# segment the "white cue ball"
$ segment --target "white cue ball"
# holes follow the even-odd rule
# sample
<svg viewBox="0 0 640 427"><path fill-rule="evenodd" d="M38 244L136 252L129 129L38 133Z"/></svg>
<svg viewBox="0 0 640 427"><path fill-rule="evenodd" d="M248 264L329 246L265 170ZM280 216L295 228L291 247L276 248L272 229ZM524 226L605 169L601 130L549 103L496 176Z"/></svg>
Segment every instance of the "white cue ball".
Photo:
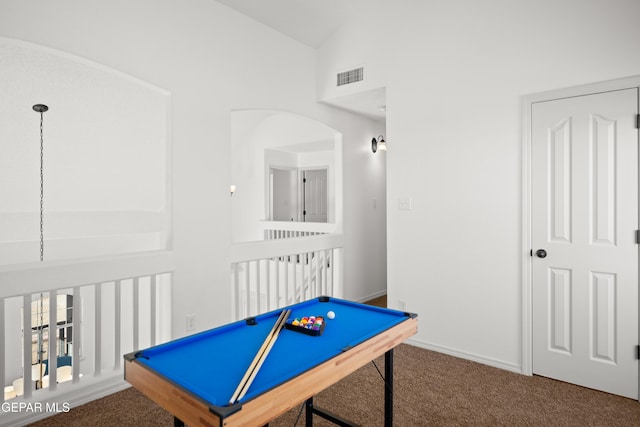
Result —
<svg viewBox="0 0 640 427"><path fill-rule="evenodd" d="M332 311L328 311L327 315L328 319L334 319L335 317L335 313Z"/></svg>

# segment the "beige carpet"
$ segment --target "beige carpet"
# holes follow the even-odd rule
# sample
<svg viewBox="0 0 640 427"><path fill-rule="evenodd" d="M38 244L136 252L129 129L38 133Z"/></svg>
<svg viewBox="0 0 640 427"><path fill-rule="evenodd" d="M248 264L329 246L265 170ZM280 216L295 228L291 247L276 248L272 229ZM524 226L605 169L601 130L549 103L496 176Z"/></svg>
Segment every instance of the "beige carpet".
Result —
<svg viewBox="0 0 640 427"><path fill-rule="evenodd" d="M636 401L536 376L528 377L404 344L395 349L395 381L394 426L636 426L640 426L640 404ZM129 389L34 424L34 426L172 426L173 417L133 389ZM373 365L369 364L315 397L316 404L364 426L383 426L383 381ZM269 426L293 426L299 411L295 409L272 421ZM313 425L326 427L331 424L317 417ZM381 372L384 372L384 358L380 357L376 362ZM304 410L297 424L304 426Z"/></svg>

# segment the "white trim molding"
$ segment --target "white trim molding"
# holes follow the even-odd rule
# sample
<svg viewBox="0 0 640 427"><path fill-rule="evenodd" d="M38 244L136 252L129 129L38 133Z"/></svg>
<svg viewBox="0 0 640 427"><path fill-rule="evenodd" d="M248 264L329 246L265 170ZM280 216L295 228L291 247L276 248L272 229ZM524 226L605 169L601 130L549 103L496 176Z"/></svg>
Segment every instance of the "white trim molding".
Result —
<svg viewBox="0 0 640 427"><path fill-rule="evenodd" d="M496 359L487 357L473 353L466 352L415 339L411 338L404 343L428 350L436 352L482 364L504 370L520 374L523 373L521 368L522 367L511 363Z"/></svg>

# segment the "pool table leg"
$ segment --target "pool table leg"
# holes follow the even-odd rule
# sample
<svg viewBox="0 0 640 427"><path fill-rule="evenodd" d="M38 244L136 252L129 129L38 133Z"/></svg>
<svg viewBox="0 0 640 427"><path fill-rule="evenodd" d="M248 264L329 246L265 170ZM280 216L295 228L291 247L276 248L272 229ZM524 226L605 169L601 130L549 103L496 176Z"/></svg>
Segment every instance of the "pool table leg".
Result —
<svg viewBox="0 0 640 427"><path fill-rule="evenodd" d="M385 375L384 414L385 418L384 423L385 427L393 427L393 349L389 349L385 354ZM353 425L352 423L343 419L338 416L320 408L314 407L313 400L313 396L305 402L305 419L306 417L305 427L313 427L313 415L316 414L332 422L337 425L344 427Z"/></svg>
<svg viewBox="0 0 640 427"><path fill-rule="evenodd" d="M331 422L336 425L343 427L355 427L355 425L351 422L342 418L341 417L326 410L314 406L313 403L313 397L306 400L305 403L306 410L305 415L305 427L313 427L313 418L314 414L319 416Z"/></svg>
<svg viewBox="0 0 640 427"><path fill-rule="evenodd" d="M385 423L385 427L391 427L393 424L393 348L385 353Z"/></svg>
<svg viewBox="0 0 640 427"><path fill-rule="evenodd" d="M312 427L313 423L313 396L305 401L305 427Z"/></svg>

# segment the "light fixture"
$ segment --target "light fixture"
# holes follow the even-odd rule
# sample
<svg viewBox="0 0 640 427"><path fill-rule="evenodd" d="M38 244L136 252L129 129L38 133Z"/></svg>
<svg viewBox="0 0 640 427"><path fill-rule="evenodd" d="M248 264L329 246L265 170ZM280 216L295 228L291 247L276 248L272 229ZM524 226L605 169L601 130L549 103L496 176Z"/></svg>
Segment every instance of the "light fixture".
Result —
<svg viewBox="0 0 640 427"><path fill-rule="evenodd" d="M34 111L40 114L40 262L44 261L44 175L44 149L43 126L43 116L44 112L48 111L48 106L41 104L37 104L32 107ZM43 389L44 363L43 331L44 327L44 296L42 292L40 294L40 320L38 336L38 362L40 366L39 373L39 377L36 381L36 389Z"/></svg>
<svg viewBox="0 0 640 427"><path fill-rule="evenodd" d="M371 148L373 153L375 153L379 150L383 151L387 151L386 141L382 135L379 135L377 139L373 138L371 142Z"/></svg>
<svg viewBox="0 0 640 427"><path fill-rule="evenodd" d="M231 186L230 184L230 194L232 197L235 192L236 190L236 185L232 184Z"/></svg>

